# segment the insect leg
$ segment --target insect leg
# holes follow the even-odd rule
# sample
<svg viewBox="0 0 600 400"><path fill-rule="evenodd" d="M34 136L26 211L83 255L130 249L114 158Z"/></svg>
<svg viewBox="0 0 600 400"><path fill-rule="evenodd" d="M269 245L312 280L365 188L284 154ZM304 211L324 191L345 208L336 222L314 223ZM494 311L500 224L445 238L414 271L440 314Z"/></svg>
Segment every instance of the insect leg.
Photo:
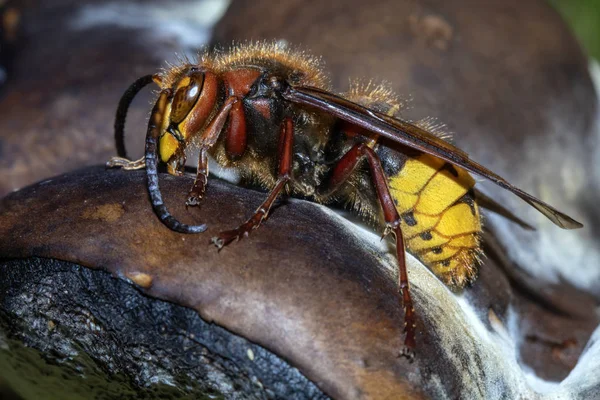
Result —
<svg viewBox="0 0 600 400"><path fill-rule="evenodd" d="M247 145L247 138L246 119L242 102L238 102L233 105L230 115L229 124L226 135L225 145L227 154L230 159L239 159L245 152Z"/></svg>
<svg viewBox="0 0 600 400"><path fill-rule="evenodd" d="M363 157L367 157L373 182L377 192L384 214L386 225L384 236L391 233L395 236L396 241L398 264L398 282L405 313L404 331L406 334L404 343L405 347L400 354L412 359L412 353L411 349L415 347L415 317L413 304L409 289L409 284L406 267L404 240L400 226L401 220L388 187L386 178L378 156L370 147L363 143L359 143L352 147L336 164L329 184L329 189L334 190L350 177L355 168Z"/></svg>
<svg viewBox="0 0 600 400"><path fill-rule="evenodd" d="M232 242L234 240L239 240L245 236L249 235L251 231L259 227L261 222L266 219L273 204L291 178L291 174L293 139L293 124L291 118L286 118L283 123L280 136L279 157L279 163L278 180L265 201L261 204L252 217L236 229L228 231L222 232L216 237L212 237L212 242L220 249Z"/></svg>
<svg viewBox="0 0 600 400"><path fill-rule="evenodd" d="M126 158L120 157L112 157L106 164L107 168L119 167L125 170L134 170L146 168L145 157L143 155L140 159L132 161ZM169 162L167 165L167 170L169 174L176 176L182 176L186 161L185 155L181 155L179 158Z"/></svg>
<svg viewBox="0 0 600 400"><path fill-rule="evenodd" d="M167 163L167 171L170 175L177 176L183 176L186 163L186 158L185 153L182 153L182 154L175 158L171 160Z"/></svg>
<svg viewBox="0 0 600 400"><path fill-rule="evenodd" d="M106 167L111 168L115 167L119 167L125 170L134 170L141 169L145 168L145 155L139 159L132 161L126 158L120 157L113 157L106 163Z"/></svg>
<svg viewBox="0 0 600 400"><path fill-rule="evenodd" d="M204 147L209 148L213 146L216 142L219 137L228 118L233 106L239 101L236 97L232 96L232 97L227 98L218 113L209 124L205 130L202 134L200 138L200 147Z"/></svg>
<svg viewBox="0 0 600 400"><path fill-rule="evenodd" d="M198 161L197 172L195 180L193 185L188 195L188 198L186 202L186 206L195 206L199 205L201 199L203 198L208 180L208 147L201 147Z"/></svg>
<svg viewBox="0 0 600 400"><path fill-rule="evenodd" d="M209 124L200 138L200 150L196 177L193 185L189 192L186 206L195 206L199 205L201 199L203 198L208 180L208 149L214 145L219 137L228 118L236 105L240 103L236 97L232 96L227 99L222 107L214 118ZM245 134L245 129L243 133Z"/></svg>

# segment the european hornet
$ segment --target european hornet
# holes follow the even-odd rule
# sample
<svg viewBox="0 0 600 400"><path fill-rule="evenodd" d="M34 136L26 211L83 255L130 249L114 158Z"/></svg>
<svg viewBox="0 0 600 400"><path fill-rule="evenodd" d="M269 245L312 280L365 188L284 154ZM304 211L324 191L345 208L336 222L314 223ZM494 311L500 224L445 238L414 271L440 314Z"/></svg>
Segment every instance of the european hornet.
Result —
<svg viewBox="0 0 600 400"><path fill-rule="evenodd" d="M475 278L481 253L480 240L481 227L480 206L488 206L517 221L507 209L474 191L475 181L470 173L479 175L514 193L563 229L581 228L580 223L511 184L501 177L470 159L467 154L441 138L433 125L426 120L411 123L401 118L402 105L391 91L382 86L353 84L348 92L340 95L332 93L318 59L268 42L236 46L229 51L207 51L201 54L197 63L183 62L160 73L139 78L123 95L117 111L115 134L119 156L111 159L107 165L131 169L146 168L148 189L154 211L167 227L180 233L201 233L207 225L190 226L181 223L168 212L161 196L157 171L158 161L166 163L170 174L181 175L185 162L185 149L192 144L199 148L197 175L185 204L196 207L204 195L207 182L209 156L222 166L236 169L242 177L242 183L257 185L271 192L250 219L235 229L221 233L211 240L219 249L246 236L266 219L274 202L285 189L289 195L324 204L346 206L368 221L378 223L384 228L383 235L393 234L397 243L398 281L405 313L403 354L410 357L415 344L415 314L405 264L405 250L412 254L452 289L460 289ZM161 89L151 114L147 131L144 157L135 161L127 161L123 139L124 122L128 106L139 91L154 81Z"/></svg>

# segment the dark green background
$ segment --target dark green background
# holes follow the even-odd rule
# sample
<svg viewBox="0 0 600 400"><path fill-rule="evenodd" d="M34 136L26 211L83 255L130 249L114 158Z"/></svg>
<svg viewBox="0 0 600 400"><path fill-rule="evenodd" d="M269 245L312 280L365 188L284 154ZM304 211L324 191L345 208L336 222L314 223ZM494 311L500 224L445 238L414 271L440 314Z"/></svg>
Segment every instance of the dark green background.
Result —
<svg viewBox="0 0 600 400"><path fill-rule="evenodd" d="M590 56L600 60L600 0L551 0L551 3L555 5L567 20L571 26L574 32Z"/></svg>

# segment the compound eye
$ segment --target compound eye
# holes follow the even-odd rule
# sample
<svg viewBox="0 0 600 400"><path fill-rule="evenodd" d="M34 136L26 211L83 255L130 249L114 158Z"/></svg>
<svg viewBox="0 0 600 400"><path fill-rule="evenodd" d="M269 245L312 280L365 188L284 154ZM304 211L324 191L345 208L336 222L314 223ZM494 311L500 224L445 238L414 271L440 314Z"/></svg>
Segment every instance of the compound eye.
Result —
<svg viewBox="0 0 600 400"><path fill-rule="evenodd" d="M204 73L192 69L189 75L184 77L178 84L177 87L172 104L170 119L172 123L178 124L184 120L196 103L202 91L204 82Z"/></svg>

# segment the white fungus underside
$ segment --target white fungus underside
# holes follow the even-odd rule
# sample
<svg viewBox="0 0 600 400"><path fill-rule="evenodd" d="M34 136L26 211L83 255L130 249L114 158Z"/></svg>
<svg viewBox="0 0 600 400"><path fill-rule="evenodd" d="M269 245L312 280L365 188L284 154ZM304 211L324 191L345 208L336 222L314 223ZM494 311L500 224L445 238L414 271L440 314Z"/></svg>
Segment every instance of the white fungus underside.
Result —
<svg viewBox="0 0 600 400"><path fill-rule="evenodd" d="M414 302L419 304L419 317L429 324L435 324L433 328L440 337L441 347L447 351L446 357L454 361L463 373L462 380L466 385L471 399L501 399L508 388L527 399L569 400L578 398L587 388L594 388L600 397L600 327L597 328L575 368L563 382L550 382L537 377L531 369L520 365L518 358L516 338L520 337L516 323L518 319L513 310L509 308L507 327L496 321L490 321L493 330L488 330L480 318L480 313L470 304L468 296L454 294L423 265L411 255L407 253L407 268ZM329 208L318 205L323 212L342 225L347 232L356 237L356 241L368 251L378 253L386 270L392 275L396 274L396 266L395 247L387 240L381 241L379 235L368 229L350 222ZM434 377L430 383L438 398L450 398L442 384L442 379ZM487 318L487 311L483 317ZM459 353L455 349L462 349Z"/></svg>

